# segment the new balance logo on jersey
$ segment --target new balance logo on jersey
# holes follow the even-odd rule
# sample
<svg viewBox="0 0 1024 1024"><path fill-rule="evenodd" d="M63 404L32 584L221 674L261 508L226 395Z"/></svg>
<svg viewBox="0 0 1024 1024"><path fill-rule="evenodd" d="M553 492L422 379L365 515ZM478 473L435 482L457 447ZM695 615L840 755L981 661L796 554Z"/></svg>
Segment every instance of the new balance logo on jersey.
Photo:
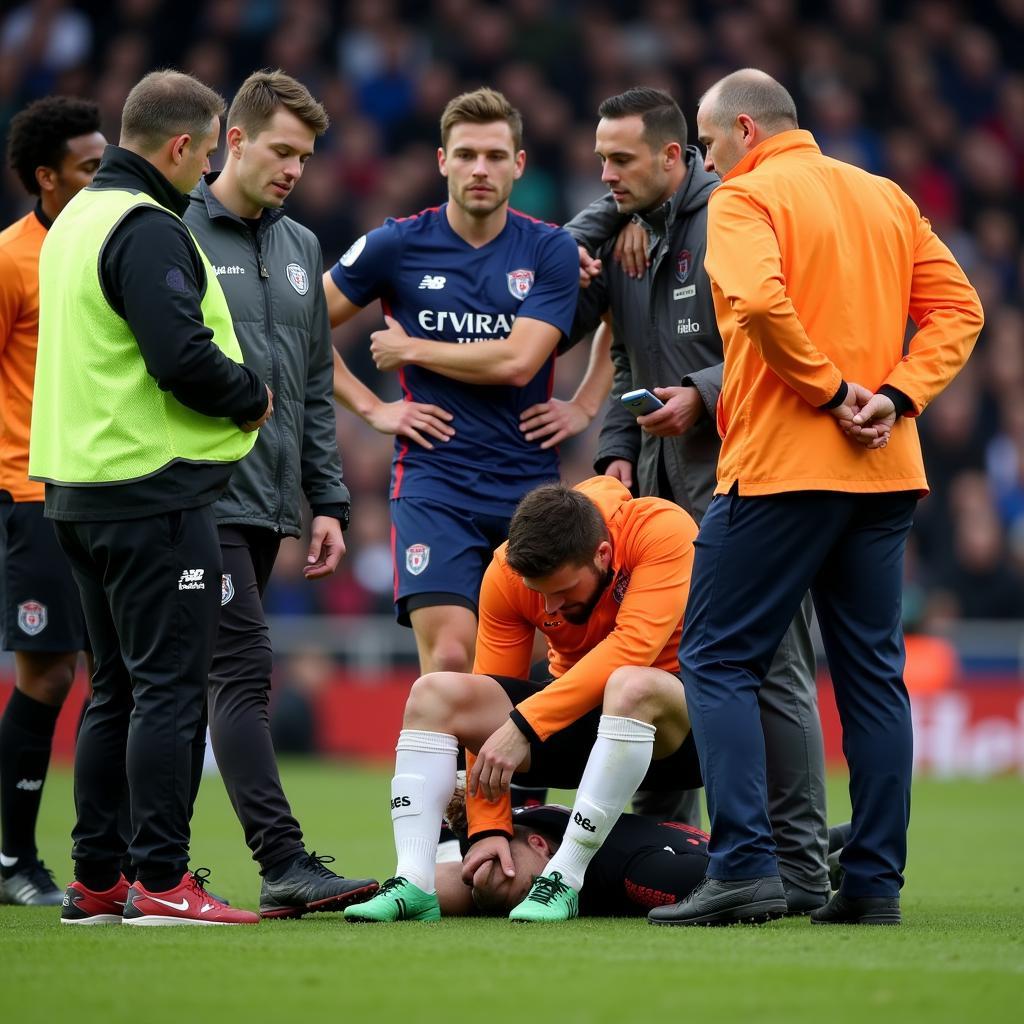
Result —
<svg viewBox="0 0 1024 1024"><path fill-rule="evenodd" d="M573 819L576 824L583 829L594 834L596 831L596 826L592 824L588 818L584 817L577 811L574 815Z"/></svg>
<svg viewBox="0 0 1024 1024"><path fill-rule="evenodd" d="M16 785L16 789L32 792L41 790L43 783L43 779L20 779Z"/></svg>
<svg viewBox="0 0 1024 1024"><path fill-rule="evenodd" d="M179 580L178 587L179 591L190 590L200 590L205 589L204 575L205 569L187 569L182 572Z"/></svg>
<svg viewBox="0 0 1024 1024"><path fill-rule="evenodd" d="M424 276L418 287L421 290L441 290L445 287L446 277L442 275L428 275Z"/></svg>

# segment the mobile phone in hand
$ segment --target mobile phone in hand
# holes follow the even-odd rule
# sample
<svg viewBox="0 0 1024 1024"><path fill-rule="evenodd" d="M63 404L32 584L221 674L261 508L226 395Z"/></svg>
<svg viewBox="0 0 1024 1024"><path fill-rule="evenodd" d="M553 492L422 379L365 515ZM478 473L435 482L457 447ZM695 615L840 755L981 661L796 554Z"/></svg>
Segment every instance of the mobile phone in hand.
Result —
<svg viewBox="0 0 1024 1024"><path fill-rule="evenodd" d="M664 403L660 400L647 389L638 389L623 394L620 399L621 403L635 416L648 415L663 407Z"/></svg>

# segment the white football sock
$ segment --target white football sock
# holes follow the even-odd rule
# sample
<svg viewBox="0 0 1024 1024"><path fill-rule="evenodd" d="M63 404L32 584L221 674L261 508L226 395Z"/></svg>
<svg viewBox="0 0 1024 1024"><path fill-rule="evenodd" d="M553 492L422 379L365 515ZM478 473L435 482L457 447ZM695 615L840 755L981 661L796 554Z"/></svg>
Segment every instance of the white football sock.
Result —
<svg viewBox="0 0 1024 1024"><path fill-rule="evenodd" d="M602 715L595 743L583 774L562 843L544 871L548 877L555 871L561 872L563 881L578 892L582 887L586 869L645 776L651 763L656 730L652 725L630 718Z"/></svg>
<svg viewBox="0 0 1024 1024"><path fill-rule="evenodd" d="M396 771L392 783L391 809L397 857L396 876L403 877L424 891L430 893L435 891L435 860L441 823L448 803L455 789L458 740L454 735L436 732L402 729L396 748Z"/></svg>

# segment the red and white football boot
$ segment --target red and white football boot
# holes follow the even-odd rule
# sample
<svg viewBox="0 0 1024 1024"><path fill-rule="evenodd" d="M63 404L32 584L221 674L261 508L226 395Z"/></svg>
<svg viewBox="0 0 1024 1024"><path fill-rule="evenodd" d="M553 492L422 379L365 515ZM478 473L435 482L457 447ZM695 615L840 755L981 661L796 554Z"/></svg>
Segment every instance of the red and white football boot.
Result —
<svg viewBox="0 0 1024 1024"><path fill-rule="evenodd" d="M186 872L178 886L168 891L151 893L136 881L129 889L122 920L123 924L138 926L209 925L256 925L260 919L258 914L234 908L222 900L206 891L205 887L209 874L208 869L201 868L193 872Z"/></svg>

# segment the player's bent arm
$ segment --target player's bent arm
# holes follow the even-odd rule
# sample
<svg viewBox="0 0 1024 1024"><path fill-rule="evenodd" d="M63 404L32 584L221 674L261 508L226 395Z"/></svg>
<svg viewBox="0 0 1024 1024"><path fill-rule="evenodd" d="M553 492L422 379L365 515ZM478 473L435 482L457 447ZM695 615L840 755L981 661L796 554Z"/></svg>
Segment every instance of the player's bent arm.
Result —
<svg viewBox="0 0 1024 1024"><path fill-rule="evenodd" d="M454 344L415 338L410 338L405 363L413 364L465 383L484 385L508 385L523 387L534 377L554 350L562 335L558 328L548 322L519 316L507 338L481 341L473 344Z"/></svg>
<svg viewBox="0 0 1024 1024"><path fill-rule="evenodd" d="M331 327L335 328L349 320L361 311L362 307L355 304L344 294L335 282L329 270L323 274L323 286L327 303L328 315Z"/></svg>
<svg viewBox="0 0 1024 1024"><path fill-rule="evenodd" d="M360 416L368 424L373 413L384 402L350 371L338 351L333 349L333 393L336 400L346 408Z"/></svg>
<svg viewBox="0 0 1024 1024"><path fill-rule="evenodd" d="M918 328L910 342L907 355L898 362L884 383L902 392L914 403L909 415L918 415L961 369L973 349L984 322L984 314L979 297L949 249L932 231L926 220L918 216L914 269L911 284L909 314Z"/></svg>
<svg viewBox="0 0 1024 1024"><path fill-rule="evenodd" d="M456 432L451 425L452 415L438 406L401 400L386 403L351 372L335 348L333 355L333 391L335 400L359 416L371 427L381 433L407 437L424 448L433 449L433 444L427 439L427 435L441 441L447 441Z"/></svg>
<svg viewBox="0 0 1024 1024"><path fill-rule="evenodd" d="M588 364L584 377L569 402L553 398L530 407L524 411L520 419L520 427L528 441L542 441L541 448L548 449L587 429L611 391L614 368L610 356L612 333L608 322L600 325L592 341Z"/></svg>
<svg viewBox="0 0 1024 1024"><path fill-rule="evenodd" d="M611 357L611 348L614 337L610 318L607 314L595 333L592 343L586 372L571 401L582 409L591 421L595 417L611 391L614 369Z"/></svg>

